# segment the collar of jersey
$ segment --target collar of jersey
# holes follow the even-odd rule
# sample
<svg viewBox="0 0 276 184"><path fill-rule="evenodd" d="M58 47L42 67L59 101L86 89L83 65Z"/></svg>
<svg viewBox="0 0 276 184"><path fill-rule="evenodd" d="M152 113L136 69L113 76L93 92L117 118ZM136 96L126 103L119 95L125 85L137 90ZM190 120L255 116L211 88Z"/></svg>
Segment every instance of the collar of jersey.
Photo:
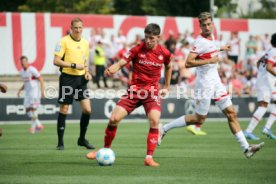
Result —
<svg viewBox="0 0 276 184"><path fill-rule="evenodd" d="M80 42L81 41L81 37L80 40L77 40L73 38L71 34L68 35L72 38L71 39L77 42Z"/></svg>

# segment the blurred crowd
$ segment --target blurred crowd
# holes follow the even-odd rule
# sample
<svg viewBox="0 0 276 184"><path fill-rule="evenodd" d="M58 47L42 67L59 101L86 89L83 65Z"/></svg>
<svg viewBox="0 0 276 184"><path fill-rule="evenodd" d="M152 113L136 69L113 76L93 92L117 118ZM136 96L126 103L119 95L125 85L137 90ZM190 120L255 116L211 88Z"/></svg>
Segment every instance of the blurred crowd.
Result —
<svg viewBox="0 0 276 184"><path fill-rule="evenodd" d="M228 38L224 38L223 35L219 35L216 39L217 46L220 47L226 45L230 45L231 49L228 53L224 52L220 52L221 61L218 66L218 70L222 81L234 96L249 95L253 96L256 94L255 85L257 73L257 62L267 49L271 47L269 34L259 35L250 35L247 41L242 45L238 32L231 32ZM96 83L98 88L105 87L115 87L117 81L123 86L127 86L129 80L131 80L131 72L132 68L131 64L127 65L118 73L113 76L113 86L108 86L106 82L106 77L103 72L105 68L116 62L126 54L130 48L140 43L143 39L142 35L136 35L135 40L129 42L121 30L115 35L107 37L104 30L100 28L93 30L92 28L89 41L90 43L90 70ZM185 62L195 39L193 32L186 31L186 33L175 35L172 31L167 38L161 38L160 44L162 44L174 55L174 59L172 63L173 69L171 83L173 88L180 86L183 88L192 89L194 84L196 75L195 68L185 68ZM160 80L160 86L164 83L163 73ZM104 86L101 86L100 80L103 80ZM245 50L245 53L241 53L241 50ZM245 49L240 48L245 47Z"/></svg>

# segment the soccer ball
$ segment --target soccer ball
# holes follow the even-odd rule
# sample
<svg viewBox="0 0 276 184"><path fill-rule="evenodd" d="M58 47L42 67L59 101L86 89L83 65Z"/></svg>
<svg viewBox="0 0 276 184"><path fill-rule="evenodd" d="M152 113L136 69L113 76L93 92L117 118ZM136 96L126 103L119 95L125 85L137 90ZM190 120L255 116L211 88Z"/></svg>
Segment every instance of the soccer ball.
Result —
<svg viewBox="0 0 276 184"><path fill-rule="evenodd" d="M111 149L107 148L101 148L101 149L97 151L96 159L99 165L102 166L109 166L113 165L113 164L115 160L115 155L113 151Z"/></svg>

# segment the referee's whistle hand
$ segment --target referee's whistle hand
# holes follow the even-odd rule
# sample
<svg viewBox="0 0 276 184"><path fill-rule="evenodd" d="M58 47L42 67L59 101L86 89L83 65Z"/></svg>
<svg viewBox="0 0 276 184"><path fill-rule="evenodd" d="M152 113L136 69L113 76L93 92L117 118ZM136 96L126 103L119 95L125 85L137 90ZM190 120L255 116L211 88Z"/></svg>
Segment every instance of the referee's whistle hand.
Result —
<svg viewBox="0 0 276 184"><path fill-rule="evenodd" d="M86 73L85 76L86 81L87 80L91 80L92 78L91 74L90 73Z"/></svg>
<svg viewBox="0 0 276 184"><path fill-rule="evenodd" d="M85 68L84 64L77 63L76 65L76 69L79 70L83 70Z"/></svg>

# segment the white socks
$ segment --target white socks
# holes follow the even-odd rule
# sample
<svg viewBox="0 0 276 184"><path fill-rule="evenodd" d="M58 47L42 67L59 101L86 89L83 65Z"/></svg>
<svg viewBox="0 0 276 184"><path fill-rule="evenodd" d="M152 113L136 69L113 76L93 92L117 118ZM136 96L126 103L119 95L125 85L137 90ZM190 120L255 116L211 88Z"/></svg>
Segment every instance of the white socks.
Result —
<svg viewBox="0 0 276 184"><path fill-rule="evenodd" d="M271 107L270 111L270 115L268 119L266 124L265 125L266 130L267 129L271 129L271 127L273 124L276 118L276 105L274 104L272 104Z"/></svg>
<svg viewBox="0 0 276 184"><path fill-rule="evenodd" d="M246 139L242 131L240 131L235 134L236 140L240 143L240 147L241 147L243 151L247 150L249 146L249 144Z"/></svg>
<svg viewBox="0 0 276 184"><path fill-rule="evenodd" d="M185 117L186 116L182 116L172 121L167 124L166 123L163 127L165 132L166 132L173 128L183 127L186 126Z"/></svg>
<svg viewBox="0 0 276 184"><path fill-rule="evenodd" d="M41 126L42 125L39 119L37 118L35 121L37 126Z"/></svg>
<svg viewBox="0 0 276 184"><path fill-rule="evenodd" d="M250 122L246 130L246 132L252 133L259 122L262 118L266 112L267 108L265 107L258 107L254 114L253 113L253 117L252 117Z"/></svg>

